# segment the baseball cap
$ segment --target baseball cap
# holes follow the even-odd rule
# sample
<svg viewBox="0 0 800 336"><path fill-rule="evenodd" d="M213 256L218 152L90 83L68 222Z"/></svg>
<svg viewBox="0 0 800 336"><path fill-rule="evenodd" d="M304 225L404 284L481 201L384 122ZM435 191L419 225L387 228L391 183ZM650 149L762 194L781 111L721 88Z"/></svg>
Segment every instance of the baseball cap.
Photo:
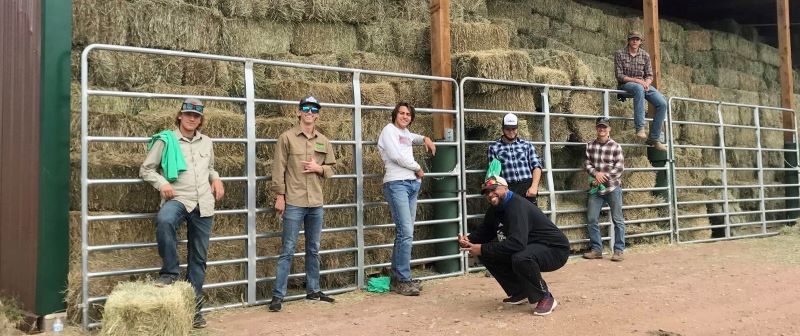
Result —
<svg viewBox="0 0 800 336"><path fill-rule="evenodd" d="M487 178L483 184L482 185L482 192L490 191L495 189L499 186L504 186L508 187L508 184L505 179L499 176L492 176L488 178Z"/></svg>
<svg viewBox="0 0 800 336"><path fill-rule="evenodd" d="M607 127L610 127L609 118L605 117L600 117L596 119L595 125L598 126L603 125Z"/></svg>
<svg viewBox="0 0 800 336"><path fill-rule="evenodd" d="M629 40L633 38L638 38L642 40L643 40L641 33L638 31L631 31L627 36L627 40Z"/></svg>
<svg viewBox="0 0 800 336"><path fill-rule="evenodd" d="M311 105L315 106L318 109L322 108L321 107L318 101L315 97L311 96L307 96L299 101L299 107L301 107L305 105Z"/></svg>
<svg viewBox="0 0 800 336"><path fill-rule="evenodd" d="M517 116L511 113L509 113L504 116L503 121L503 127L508 126L518 126L518 120Z"/></svg>
<svg viewBox="0 0 800 336"><path fill-rule="evenodd" d="M181 108L181 112L189 112L196 113L202 116L203 115L204 107L203 103L199 99L191 98L186 98L182 104Z"/></svg>

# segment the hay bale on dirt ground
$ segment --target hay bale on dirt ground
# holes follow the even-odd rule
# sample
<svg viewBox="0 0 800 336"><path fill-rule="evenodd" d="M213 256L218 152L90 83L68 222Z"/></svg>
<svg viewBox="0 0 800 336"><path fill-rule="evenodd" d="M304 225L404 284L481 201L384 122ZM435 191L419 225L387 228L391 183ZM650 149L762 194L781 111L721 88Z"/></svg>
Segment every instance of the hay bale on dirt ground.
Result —
<svg viewBox="0 0 800 336"><path fill-rule="evenodd" d="M471 51L476 51L496 49L509 49L509 33L504 27L490 23L476 22L454 22L451 27L452 53L459 53Z"/></svg>
<svg viewBox="0 0 800 336"><path fill-rule="evenodd" d="M126 15L129 19L128 43L135 46L189 51L212 52L217 52L219 43L218 39L223 19L219 11L184 3L177 0L142 0L130 3Z"/></svg>
<svg viewBox="0 0 800 336"><path fill-rule="evenodd" d="M678 228L686 228L705 227L711 225L709 218L705 216L709 213L706 204L686 204L676 206L676 211L678 216L689 215L699 215L699 217L689 218L678 218L676 224ZM679 241L685 241L707 239L711 237L711 229L701 229L697 230L681 231L679 234ZM679 201L696 201L709 199L708 195L700 193L686 193L679 196Z"/></svg>
<svg viewBox="0 0 800 336"><path fill-rule="evenodd" d="M576 228L561 228L561 230L570 241L574 241L588 239L588 233L585 225L589 222L586 217L586 201L585 196L581 195L583 200L577 200L559 199L557 203L557 212L555 224L559 227L571 225L583 225ZM570 244L570 249L573 253L586 250L590 247L588 242Z"/></svg>
<svg viewBox="0 0 800 336"><path fill-rule="evenodd" d="M77 0L73 2L73 29L72 33L73 39L72 44L85 46L94 43L102 43L122 45L127 44L128 26L128 17L130 2L123 0Z"/></svg>
<svg viewBox="0 0 800 336"><path fill-rule="evenodd" d="M489 50L485 51L480 51L455 54L452 57L452 70L454 78L459 79L466 77L476 77L520 81L528 81L531 75L530 73L532 65L529 57L527 53L521 51L507 50ZM465 89L467 94L484 93L489 93L500 89L497 85L474 84L468 85Z"/></svg>
<svg viewBox="0 0 800 336"><path fill-rule="evenodd" d="M195 297L193 287L187 282L180 281L170 286L158 287L151 283L135 282L121 283L117 285L108 298L105 305L103 326L101 330L101 335L188 335L192 329L192 322L195 311Z"/></svg>
<svg viewBox="0 0 800 336"><path fill-rule="evenodd" d="M347 53L356 51L358 47L356 29L355 25L344 23L315 23L307 22L299 24L295 27L290 49L293 54L300 55L306 55L328 53Z"/></svg>
<svg viewBox="0 0 800 336"><path fill-rule="evenodd" d="M288 53L293 37L293 24L284 22L273 22L261 20L244 19L242 20L224 20L221 30L220 53L233 56L254 57L259 57L263 54Z"/></svg>

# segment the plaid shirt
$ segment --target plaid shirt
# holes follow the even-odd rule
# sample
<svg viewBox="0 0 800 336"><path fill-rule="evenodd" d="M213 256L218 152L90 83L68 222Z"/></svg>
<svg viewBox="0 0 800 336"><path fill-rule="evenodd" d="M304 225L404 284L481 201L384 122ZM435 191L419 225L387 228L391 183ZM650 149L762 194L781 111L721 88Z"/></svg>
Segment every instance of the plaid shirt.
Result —
<svg viewBox="0 0 800 336"><path fill-rule="evenodd" d="M609 138L607 142L603 143L595 140L587 144L584 163L584 167L590 176L595 176L595 173L602 172L608 174L608 180L605 184L606 188L604 191L598 191L598 194L604 195L612 191L616 188L621 186L621 176L624 169L624 159L622 150L619 144Z"/></svg>
<svg viewBox="0 0 800 336"><path fill-rule="evenodd" d="M512 143L506 143L500 138L490 145L487 153L489 161L495 158L501 162L501 176L510 183L523 181L524 180L532 179L532 171L536 168L542 169L540 160L536 153L534 145L517 137Z"/></svg>
<svg viewBox="0 0 800 336"><path fill-rule="evenodd" d="M628 46L616 52L614 59L615 76L617 81L620 85L624 83L624 77L629 77L647 80L648 79L653 78L650 55L640 47L637 54L632 57L628 51Z"/></svg>

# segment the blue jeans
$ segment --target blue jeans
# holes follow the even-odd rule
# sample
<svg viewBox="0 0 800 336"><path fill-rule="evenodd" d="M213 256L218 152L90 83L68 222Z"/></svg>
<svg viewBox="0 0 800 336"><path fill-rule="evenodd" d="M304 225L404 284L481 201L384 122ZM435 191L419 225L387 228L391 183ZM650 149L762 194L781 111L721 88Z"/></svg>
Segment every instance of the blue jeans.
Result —
<svg viewBox="0 0 800 336"><path fill-rule="evenodd" d="M417 199L421 183L416 180L400 180L394 181L384 182L383 189L384 196L388 203L395 226L396 232L396 237L394 243L391 266L394 278L402 282L413 280L412 279L410 266L414 227L413 226L415 220Z"/></svg>
<svg viewBox="0 0 800 336"><path fill-rule="evenodd" d="M612 221L614 225L614 242L613 251L624 251L625 245L624 239L625 233L625 226L622 208L622 189L618 187L606 195L592 194L588 196L587 208L588 230L592 250L597 251L602 251L602 244L601 235L598 223L599 214L604 203L608 204L610 208L612 217Z"/></svg>
<svg viewBox="0 0 800 336"><path fill-rule="evenodd" d="M202 289L205 278L208 246L214 217L200 217L199 206L189 213L183 204L175 200L169 200L163 204L156 217L156 235L159 255L162 259L162 267L159 273L177 279L180 273L179 260L177 248L177 229L184 219L187 223L187 255L188 263L186 279L193 287L199 303L203 294Z"/></svg>
<svg viewBox="0 0 800 336"><path fill-rule="evenodd" d="M634 100L634 119L635 127L637 131L644 128L645 124L645 99L655 107L655 113L648 137L650 139L658 140L661 135L661 128L666 116L667 102L665 98L655 87L651 85L649 90L645 92L643 86L637 83L628 82L619 86L620 89L625 91L632 95Z"/></svg>
<svg viewBox="0 0 800 336"><path fill-rule="evenodd" d="M298 207L287 204L283 216L282 246L277 265L277 271L275 283L273 290L273 296L283 299L287 294L288 278L291 270L291 266L297 240L302 225L305 236L305 258L306 290L308 294L320 291L320 260L319 253L324 210L320 207Z"/></svg>

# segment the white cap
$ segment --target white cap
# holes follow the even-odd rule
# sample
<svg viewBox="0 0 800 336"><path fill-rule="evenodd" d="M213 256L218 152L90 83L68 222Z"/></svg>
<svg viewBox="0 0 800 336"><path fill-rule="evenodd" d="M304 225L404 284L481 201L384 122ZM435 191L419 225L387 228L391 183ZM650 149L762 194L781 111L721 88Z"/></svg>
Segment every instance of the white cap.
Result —
<svg viewBox="0 0 800 336"><path fill-rule="evenodd" d="M504 116L503 121L503 125L501 126L518 126L518 120L517 116L511 113L509 113Z"/></svg>

